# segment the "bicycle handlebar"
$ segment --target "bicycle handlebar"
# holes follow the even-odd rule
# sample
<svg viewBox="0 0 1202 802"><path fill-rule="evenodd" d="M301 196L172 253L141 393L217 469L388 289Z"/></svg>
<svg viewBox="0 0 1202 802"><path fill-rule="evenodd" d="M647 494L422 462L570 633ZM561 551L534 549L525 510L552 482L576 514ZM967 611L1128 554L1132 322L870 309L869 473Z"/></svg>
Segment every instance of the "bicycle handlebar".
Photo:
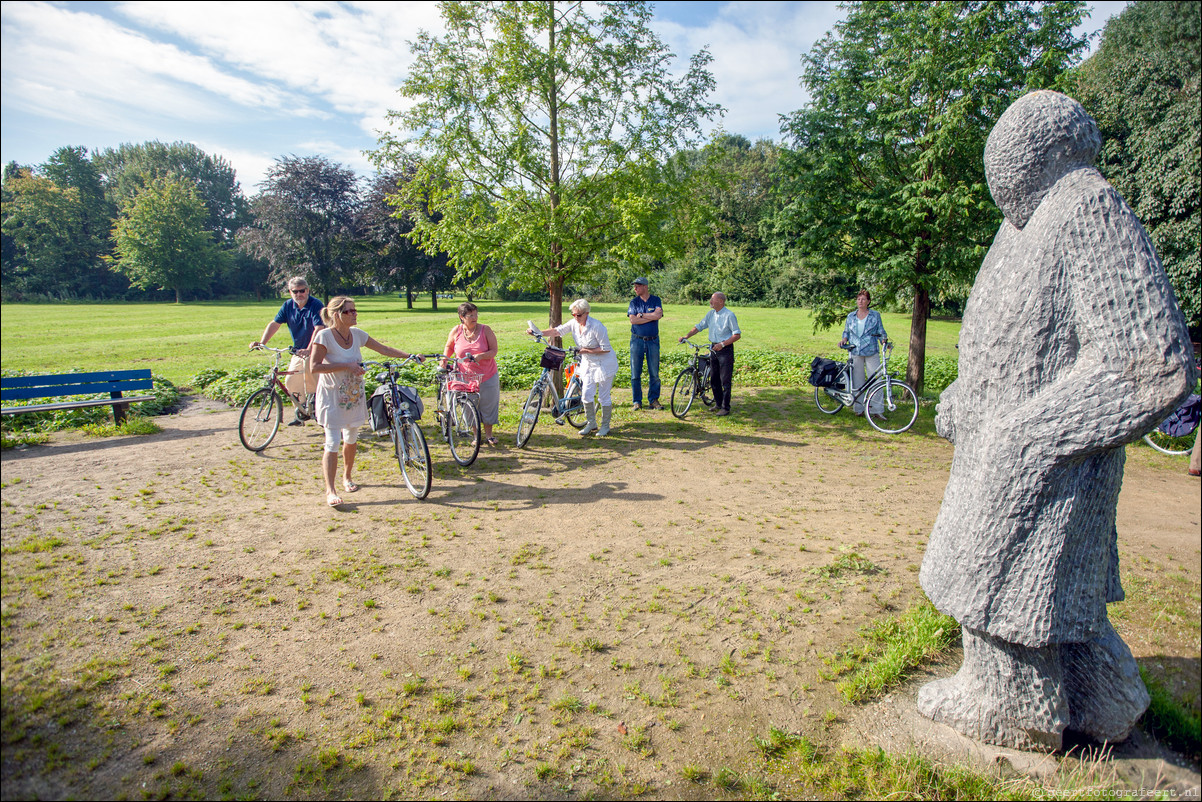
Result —
<svg viewBox="0 0 1202 802"><path fill-rule="evenodd" d="M578 356L580 352L579 347L572 346L562 347L550 345L541 331L533 327L533 323L528 321L531 328L526 332L531 336L539 343L544 345L549 349L562 352L571 356Z"/></svg>
<svg viewBox="0 0 1202 802"><path fill-rule="evenodd" d="M293 355L298 349L294 346L289 346L286 348L273 348L261 343L250 346L250 351L260 350L269 351L277 353L282 353L286 352Z"/></svg>

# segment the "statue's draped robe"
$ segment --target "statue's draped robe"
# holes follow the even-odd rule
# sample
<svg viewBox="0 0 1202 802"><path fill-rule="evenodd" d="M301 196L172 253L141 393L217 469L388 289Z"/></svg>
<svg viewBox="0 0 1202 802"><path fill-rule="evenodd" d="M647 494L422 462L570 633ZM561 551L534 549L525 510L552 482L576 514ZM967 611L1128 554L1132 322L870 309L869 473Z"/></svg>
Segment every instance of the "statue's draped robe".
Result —
<svg viewBox="0 0 1202 802"><path fill-rule="evenodd" d="M1123 448L1165 417L1194 384L1188 332L1147 234L1125 202L1091 166L1077 166L1055 181L1022 228L1004 220L969 295L961 331L958 378L940 399L938 428L956 444L947 489L922 565L920 583L936 607L965 626L1014 643L1032 646L1091 640L1106 622L1106 603L1124 598L1119 581L1115 518L1125 456Z"/></svg>

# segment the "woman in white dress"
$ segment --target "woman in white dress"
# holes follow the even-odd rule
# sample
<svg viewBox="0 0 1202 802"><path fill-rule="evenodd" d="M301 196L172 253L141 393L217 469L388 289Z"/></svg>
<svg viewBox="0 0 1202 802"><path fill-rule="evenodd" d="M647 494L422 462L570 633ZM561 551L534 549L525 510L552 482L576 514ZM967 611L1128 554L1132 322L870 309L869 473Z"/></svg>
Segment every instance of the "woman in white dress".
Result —
<svg viewBox="0 0 1202 802"><path fill-rule="evenodd" d="M406 352L383 345L355 326L357 311L354 300L346 296L336 296L320 311L326 327L318 331L311 344L312 372L318 376L316 407L316 421L326 430L322 463L327 502L332 508L340 505L342 500L335 488L340 440L344 464L343 489L349 493L360 489L351 478L357 447L357 430L367 419L361 348L365 346L383 355L403 359L411 356Z"/></svg>
<svg viewBox="0 0 1202 802"><path fill-rule="evenodd" d="M569 306L573 321L540 332L545 336L562 336L571 332L582 357L577 374L582 379L582 393L587 421L580 434L585 437L595 431L598 437L609 435L612 409L611 393L612 385L618 369L618 361L610 344L607 328L597 320L590 317L591 306L583 299L578 299ZM599 430L596 423L596 412L599 404L602 411L602 420Z"/></svg>

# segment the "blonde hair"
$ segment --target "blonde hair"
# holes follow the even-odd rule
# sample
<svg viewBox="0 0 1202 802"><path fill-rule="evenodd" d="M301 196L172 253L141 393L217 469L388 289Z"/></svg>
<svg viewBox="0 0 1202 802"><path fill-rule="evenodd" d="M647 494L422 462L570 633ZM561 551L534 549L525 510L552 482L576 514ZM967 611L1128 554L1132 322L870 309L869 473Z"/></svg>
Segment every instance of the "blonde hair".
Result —
<svg viewBox="0 0 1202 802"><path fill-rule="evenodd" d="M328 327L333 327L335 316L341 313L342 308L354 300L348 296L341 295L335 297L325 306L321 309L321 317L324 324Z"/></svg>

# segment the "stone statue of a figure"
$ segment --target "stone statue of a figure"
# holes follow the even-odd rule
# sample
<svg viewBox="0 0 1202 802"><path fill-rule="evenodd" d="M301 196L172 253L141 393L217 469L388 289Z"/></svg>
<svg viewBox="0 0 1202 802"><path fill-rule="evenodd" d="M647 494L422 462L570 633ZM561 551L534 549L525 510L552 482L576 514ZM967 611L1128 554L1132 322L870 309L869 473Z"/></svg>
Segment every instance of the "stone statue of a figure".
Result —
<svg viewBox="0 0 1202 802"><path fill-rule="evenodd" d="M961 622L964 660L957 675L924 685L917 698L920 712L982 742L1023 749L1060 749L1065 729L1110 742L1125 739L1150 702L1131 652L1108 622L1106 603L1123 599L1118 570L1116 511L1126 446L1157 424L1192 390L1196 377L1188 331L1169 282L1147 234L1127 204L1092 165L1102 145L1097 124L1076 101L1060 93L1038 90L1019 99L1001 116L988 139L983 159L990 192L1005 217L977 276L962 319L958 379L943 393L936 417L937 431L956 445L948 485L922 565L920 583L936 607Z"/></svg>

